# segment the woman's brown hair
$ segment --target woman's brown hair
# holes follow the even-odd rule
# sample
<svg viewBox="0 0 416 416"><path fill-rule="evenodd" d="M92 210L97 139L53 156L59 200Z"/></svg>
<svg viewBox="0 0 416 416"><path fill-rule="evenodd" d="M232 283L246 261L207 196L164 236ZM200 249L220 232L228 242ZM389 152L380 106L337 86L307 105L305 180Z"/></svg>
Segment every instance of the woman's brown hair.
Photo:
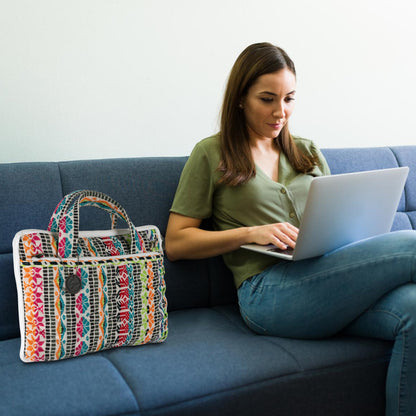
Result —
<svg viewBox="0 0 416 416"><path fill-rule="evenodd" d="M254 162L251 153L249 143L249 137L244 114L239 105L247 94L249 89L261 75L276 72L287 67L296 77L295 65L283 49L268 43L257 43L247 47L237 59L231 71L224 96L221 115L220 128L221 161L218 169L222 174L219 183L235 186L246 182L256 175ZM311 171L316 163L316 158L306 155L299 150L294 142L286 124L275 141L277 147L284 153L295 170L304 173Z"/></svg>

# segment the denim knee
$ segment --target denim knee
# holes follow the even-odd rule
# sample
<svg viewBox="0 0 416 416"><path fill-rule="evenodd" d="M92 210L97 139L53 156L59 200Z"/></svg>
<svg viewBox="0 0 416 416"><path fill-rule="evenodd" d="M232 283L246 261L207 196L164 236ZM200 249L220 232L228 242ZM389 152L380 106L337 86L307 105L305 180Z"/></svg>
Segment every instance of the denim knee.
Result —
<svg viewBox="0 0 416 416"><path fill-rule="evenodd" d="M395 318L397 323L395 328L390 328L396 334L403 330L408 331L414 331L416 320L416 283L409 283L398 287L387 294L382 298L371 308L371 312L383 312Z"/></svg>
<svg viewBox="0 0 416 416"><path fill-rule="evenodd" d="M238 295L239 303L240 313L247 326L256 333L264 335L267 332L266 329L254 321L252 315L261 312L264 308L259 299L263 290L259 276L254 276L254 277L245 281L240 287L238 291Z"/></svg>

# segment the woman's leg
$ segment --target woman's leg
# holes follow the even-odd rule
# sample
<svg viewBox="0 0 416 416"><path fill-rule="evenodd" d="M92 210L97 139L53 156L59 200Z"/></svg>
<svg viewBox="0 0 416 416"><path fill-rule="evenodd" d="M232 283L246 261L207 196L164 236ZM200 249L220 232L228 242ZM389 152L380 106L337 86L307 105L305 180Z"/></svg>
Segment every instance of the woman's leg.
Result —
<svg viewBox="0 0 416 416"><path fill-rule="evenodd" d="M416 288L416 284L409 283L392 290L367 311L359 317L346 329L346 333L390 340L395 340L387 375L386 390L386 415L416 415Z"/></svg>
<svg viewBox="0 0 416 416"><path fill-rule="evenodd" d="M330 336L349 326L348 331L358 334L386 339L395 339L394 350L389 368L387 384L387 415L416 415L415 400L411 398L416 388L416 336L415 332L416 306L416 231L406 231L387 234L353 244L322 257L296 262L281 262L243 283L238 292L241 314L249 326L258 333L297 338L318 338Z"/></svg>
<svg viewBox="0 0 416 416"><path fill-rule="evenodd" d="M244 282L238 291L240 309L244 318L251 327L258 332L278 336L300 338L320 338L330 336L340 331L373 305L386 294L397 287L410 282L416 282L416 231L401 231L383 235L370 239L355 243L321 257L294 262L285 261L277 264Z"/></svg>

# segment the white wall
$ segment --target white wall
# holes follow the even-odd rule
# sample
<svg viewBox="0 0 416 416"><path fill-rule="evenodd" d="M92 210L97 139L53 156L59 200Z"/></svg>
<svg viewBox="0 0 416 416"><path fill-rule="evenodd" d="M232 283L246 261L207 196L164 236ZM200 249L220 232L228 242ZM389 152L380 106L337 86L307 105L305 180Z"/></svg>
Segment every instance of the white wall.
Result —
<svg viewBox="0 0 416 416"><path fill-rule="evenodd" d="M378 146L416 143L414 120L416 89L416 2L412 0L289 0L212 0L203 2L196 0L38 0L0 0L0 162L59 160L112 157L175 155L188 154L197 140L216 132L219 109L227 76L236 57L248 44L267 40L283 47L296 63L298 75L297 108L291 122L291 132L313 139L322 147Z"/></svg>

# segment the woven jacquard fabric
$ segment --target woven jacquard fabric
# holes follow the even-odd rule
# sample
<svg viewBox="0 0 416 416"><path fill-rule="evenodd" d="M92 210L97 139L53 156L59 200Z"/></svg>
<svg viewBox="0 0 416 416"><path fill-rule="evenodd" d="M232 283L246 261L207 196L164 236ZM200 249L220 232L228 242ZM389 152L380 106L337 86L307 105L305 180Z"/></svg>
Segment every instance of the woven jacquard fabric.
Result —
<svg viewBox="0 0 416 416"><path fill-rule="evenodd" d="M107 195L92 191L77 191L66 196L58 205L52 216L48 230L23 230L16 234L13 243L15 274L18 294L21 341L20 359L25 362L51 361L74 357L110 348L162 342L167 336L167 305L165 290L163 253L160 232L156 226L134 227L123 208ZM113 228L117 217L124 220L130 228L82 232L78 230L79 218L79 207L90 205L109 212Z"/></svg>

